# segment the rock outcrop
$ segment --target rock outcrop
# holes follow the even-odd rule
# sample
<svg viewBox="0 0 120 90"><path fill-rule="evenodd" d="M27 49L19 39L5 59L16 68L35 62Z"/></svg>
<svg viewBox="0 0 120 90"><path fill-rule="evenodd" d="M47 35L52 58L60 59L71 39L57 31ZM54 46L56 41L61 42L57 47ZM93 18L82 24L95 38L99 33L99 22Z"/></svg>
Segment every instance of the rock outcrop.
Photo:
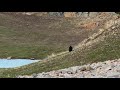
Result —
<svg viewBox="0 0 120 90"><path fill-rule="evenodd" d="M52 16L55 17L53 16L58 17L96 17L96 16L104 13L107 14L115 14L115 12L23 12L21 13L24 15L30 15L43 16ZM22 12L20 12L19 12L16 14L20 13Z"/></svg>

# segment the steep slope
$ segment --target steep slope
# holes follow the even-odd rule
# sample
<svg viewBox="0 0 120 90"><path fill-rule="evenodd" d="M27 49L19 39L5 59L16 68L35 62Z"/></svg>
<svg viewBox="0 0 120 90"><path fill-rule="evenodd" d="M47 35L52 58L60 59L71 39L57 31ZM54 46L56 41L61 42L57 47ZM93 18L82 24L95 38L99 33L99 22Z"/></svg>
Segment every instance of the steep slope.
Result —
<svg viewBox="0 0 120 90"><path fill-rule="evenodd" d="M10 56L13 58L29 58L42 59L53 53L57 53L60 52L65 51L68 49L69 45L75 45L82 41L82 40L86 38L92 33L94 33L94 31L87 31L83 29L79 29L78 27L75 27L75 25L71 24L72 19L56 18L51 18L47 17L45 18L33 16L26 16L18 14L19 15L13 14L15 13L10 14L4 13L0 13L0 43L3 43L1 44L0 45L0 58L6 58Z"/></svg>
<svg viewBox="0 0 120 90"><path fill-rule="evenodd" d="M104 13L99 15L95 17L89 18L82 18L78 17L74 18L52 17L43 17L32 15L24 15L24 13L22 12L1 12L0 15L0 42L3 44L0 44L0 58L6 58L11 56L13 58L30 58L41 59L45 58L53 53L57 53L62 52L68 50L68 48L70 45L74 46L81 42L82 41L87 38L91 35L96 32L98 32L98 29L102 27L103 26L102 24L108 20L113 18L113 14ZM46 14L45 11L44 13L40 13L42 14ZM30 12L33 13L35 12Z"/></svg>
<svg viewBox="0 0 120 90"><path fill-rule="evenodd" d="M61 69L69 67L74 66L82 65L90 63L103 61L110 60L119 59L120 57L120 19L118 18L119 19L112 20L112 23L111 20L106 23L107 26L97 30L100 31L96 33L91 36L87 39L86 39L74 48L74 51L69 53L67 51L62 54L57 55L53 57L48 58L45 60L40 62L25 66L18 68L11 69L1 70L0 77L15 77L19 75L29 75L35 73L46 72L48 71Z"/></svg>

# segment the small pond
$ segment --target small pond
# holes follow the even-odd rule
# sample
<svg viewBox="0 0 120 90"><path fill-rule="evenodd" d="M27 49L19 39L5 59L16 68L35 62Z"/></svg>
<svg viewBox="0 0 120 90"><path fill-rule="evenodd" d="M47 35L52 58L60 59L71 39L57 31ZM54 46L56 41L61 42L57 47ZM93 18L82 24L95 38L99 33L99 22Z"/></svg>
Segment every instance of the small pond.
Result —
<svg viewBox="0 0 120 90"><path fill-rule="evenodd" d="M9 59L11 60L5 59L0 59L0 68L13 68L22 66L26 65L40 61L41 60L37 60L23 59Z"/></svg>

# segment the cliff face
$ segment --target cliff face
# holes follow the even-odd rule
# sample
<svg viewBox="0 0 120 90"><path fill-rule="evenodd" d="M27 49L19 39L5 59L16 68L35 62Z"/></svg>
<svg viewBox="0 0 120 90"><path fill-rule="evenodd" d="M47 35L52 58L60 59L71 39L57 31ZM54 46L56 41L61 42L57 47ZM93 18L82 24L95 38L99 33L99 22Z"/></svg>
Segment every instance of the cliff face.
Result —
<svg viewBox="0 0 120 90"><path fill-rule="evenodd" d="M94 17L101 14L105 13L106 14L115 14L115 12L24 12L21 14L27 15L31 15L44 16L49 16L52 17L50 16L54 17L52 16L59 17Z"/></svg>

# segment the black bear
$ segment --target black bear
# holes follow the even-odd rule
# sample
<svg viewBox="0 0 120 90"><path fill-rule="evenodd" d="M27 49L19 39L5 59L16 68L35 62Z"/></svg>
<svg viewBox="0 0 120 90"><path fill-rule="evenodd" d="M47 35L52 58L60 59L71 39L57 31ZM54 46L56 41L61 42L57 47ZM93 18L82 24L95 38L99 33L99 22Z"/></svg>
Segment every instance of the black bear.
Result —
<svg viewBox="0 0 120 90"><path fill-rule="evenodd" d="M69 52L71 52L73 48L72 47L71 45L69 48Z"/></svg>

